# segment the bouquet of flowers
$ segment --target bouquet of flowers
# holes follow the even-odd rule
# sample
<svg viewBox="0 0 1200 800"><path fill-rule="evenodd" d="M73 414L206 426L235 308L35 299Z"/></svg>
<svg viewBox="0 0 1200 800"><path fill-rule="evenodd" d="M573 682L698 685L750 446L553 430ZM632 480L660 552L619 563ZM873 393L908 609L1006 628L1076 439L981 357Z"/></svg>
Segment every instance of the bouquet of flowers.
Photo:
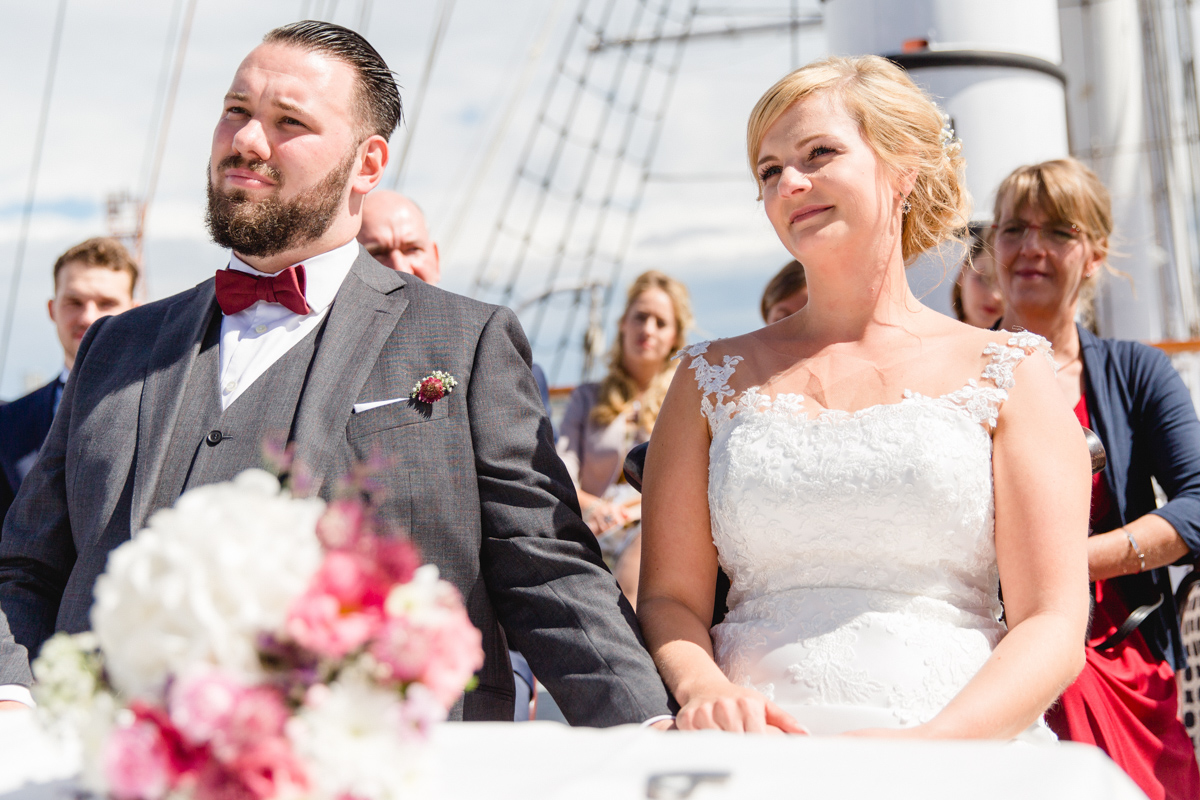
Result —
<svg viewBox="0 0 1200 800"><path fill-rule="evenodd" d="M331 503L291 497L269 473L252 469L227 482L185 492L175 507L155 514L145 531L113 552L104 575L97 581L90 633L53 636L34 665L36 699L53 727L74 732L83 749L85 786L120 800L260 800L290 798L385 800L409 795L420 784L422 743L432 725L445 717L483 661L480 632L471 625L457 590L421 560L407 539L380 535L380 524L359 491Z"/></svg>

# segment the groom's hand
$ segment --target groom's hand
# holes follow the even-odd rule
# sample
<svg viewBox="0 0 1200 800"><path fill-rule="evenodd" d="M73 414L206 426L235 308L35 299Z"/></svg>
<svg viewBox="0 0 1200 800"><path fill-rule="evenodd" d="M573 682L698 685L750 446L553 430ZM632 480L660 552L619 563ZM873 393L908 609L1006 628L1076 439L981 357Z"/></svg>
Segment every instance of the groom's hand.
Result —
<svg viewBox="0 0 1200 800"><path fill-rule="evenodd" d="M6 700L0 702L0 712L16 710L30 710L29 706L18 701Z"/></svg>

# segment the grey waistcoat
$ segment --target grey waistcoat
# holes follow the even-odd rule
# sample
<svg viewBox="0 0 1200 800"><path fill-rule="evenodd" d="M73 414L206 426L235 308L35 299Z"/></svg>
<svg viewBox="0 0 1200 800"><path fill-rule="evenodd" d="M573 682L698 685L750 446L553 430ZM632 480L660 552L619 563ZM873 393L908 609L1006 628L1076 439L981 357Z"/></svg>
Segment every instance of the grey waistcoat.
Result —
<svg viewBox="0 0 1200 800"><path fill-rule="evenodd" d="M264 456L264 446L267 442L280 449L292 440L292 428L299 400L324 329L324 323L288 351L222 412L221 403L219 348L221 316L218 312L211 322L194 366L191 371L155 498L155 508L170 507L185 489L229 480L245 469L270 466Z"/></svg>

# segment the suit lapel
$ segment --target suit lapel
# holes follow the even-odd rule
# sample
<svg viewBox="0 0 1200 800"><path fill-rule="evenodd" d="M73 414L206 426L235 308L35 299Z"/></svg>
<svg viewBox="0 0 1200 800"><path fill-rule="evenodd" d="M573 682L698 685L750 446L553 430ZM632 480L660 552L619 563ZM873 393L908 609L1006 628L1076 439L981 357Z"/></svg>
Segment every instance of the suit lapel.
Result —
<svg viewBox="0 0 1200 800"><path fill-rule="evenodd" d="M172 433L189 377L202 343L204 335L216 309L214 281L210 279L199 285L194 293L184 298L164 313L165 320L150 356L142 392L138 416L137 449L130 519L132 536L141 528L164 466ZM217 391L214 377L213 392Z"/></svg>
<svg viewBox="0 0 1200 800"><path fill-rule="evenodd" d="M384 344L396 326L408 303L400 290L406 283L401 275L382 266L361 249L330 309L328 320L300 399L293 430L295 449L296 476L302 483L296 487L315 494L321 487L340 434L344 433L352 408L375 365Z"/></svg>

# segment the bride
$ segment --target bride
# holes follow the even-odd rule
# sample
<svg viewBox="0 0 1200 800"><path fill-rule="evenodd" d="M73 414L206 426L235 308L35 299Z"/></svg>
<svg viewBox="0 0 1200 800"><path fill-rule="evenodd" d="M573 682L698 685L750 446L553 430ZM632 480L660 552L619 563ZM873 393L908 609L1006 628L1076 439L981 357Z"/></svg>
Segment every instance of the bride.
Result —
<svg viewBox="0 0 1200 800"><path fill-rule="evenodd" d="M904 265L966 224L968 205L958 148L936 108L899 68L878 57L829 58L788 74L758 101L748 125L748 148L768 217L786 248L806 267L810 300L802 311L752 334L688 347L657 421L645 471L643 557L637 616L661 674L680 704L677 727L935 738L1009 738L1044 731L1040 716L1081 669L1089 600L1086 549L1090 462L1080 428L1057 386L1045 340L1032 334L980 331L924 307L908 288ZM709 628L718 564L732 581L724 622Z"/></svg>

